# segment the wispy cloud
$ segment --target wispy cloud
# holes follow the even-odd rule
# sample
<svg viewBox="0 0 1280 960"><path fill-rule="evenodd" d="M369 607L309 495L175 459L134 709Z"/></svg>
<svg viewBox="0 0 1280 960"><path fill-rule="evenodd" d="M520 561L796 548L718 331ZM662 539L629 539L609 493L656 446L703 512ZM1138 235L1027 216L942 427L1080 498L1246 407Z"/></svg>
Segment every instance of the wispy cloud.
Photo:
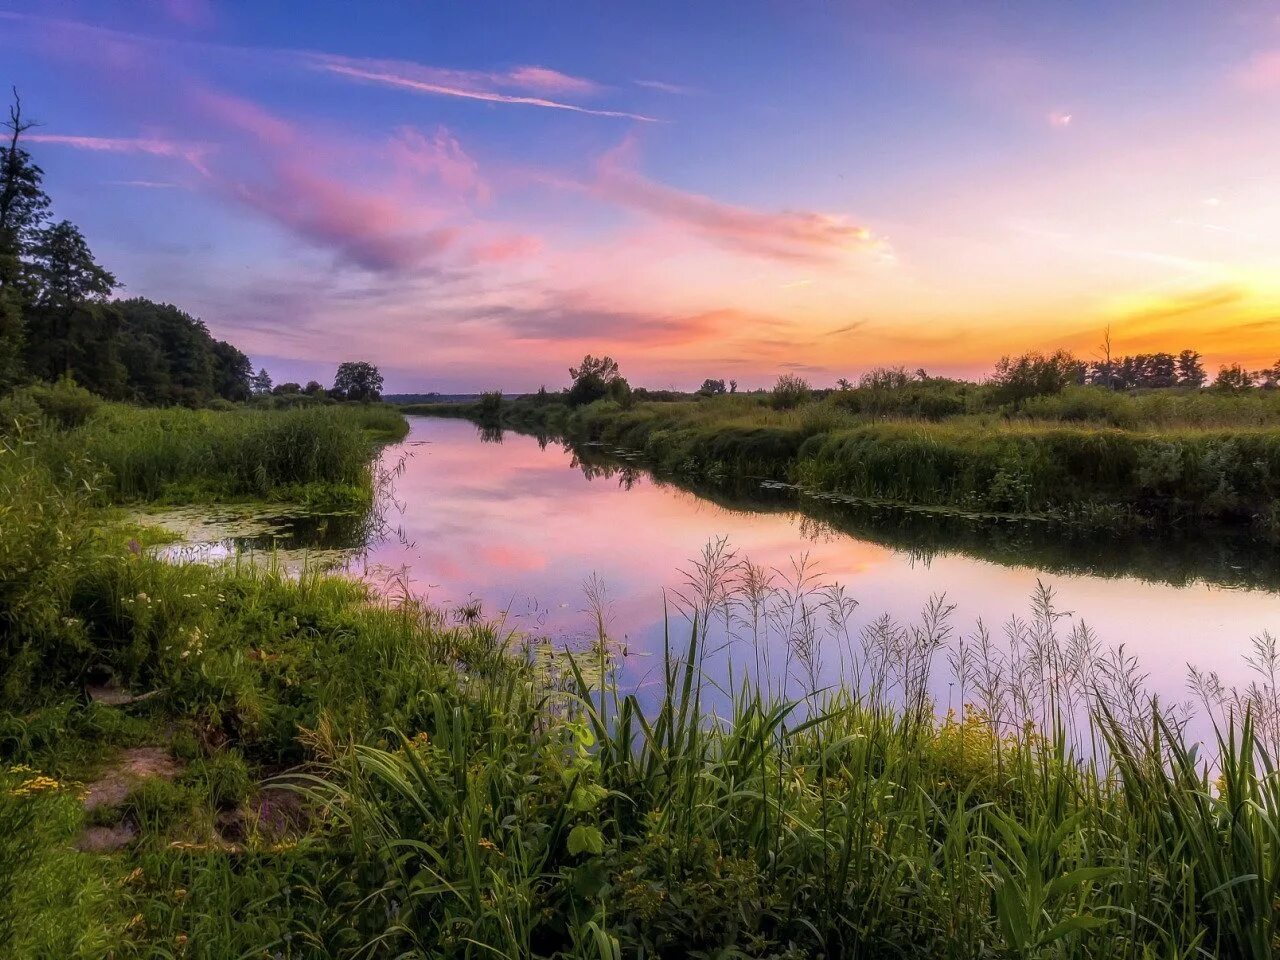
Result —
<svg viewBox="0 0 1280 960"><path fill-rule="evenodd" d="M674 95L689 95L695 92L694 88L686 86L653 79L636 79L632 82L638 86Z"/></svg>
<svg viewBox="0 0 1280 960"><path fill-rule="evenodd" d="M161 157L184 160L202 172L207 172L204 160L210 149L209 145L156 138L107 137L35 133L25 133L23 139L29 142L64 146L76 149L98 152L144 154Z"/></svg>
<svg viewBox="0 0 1280 960"><path fill-rule="evenodd" d="M305 57L315 69L359 81L389 86L429 95L453 97L486 102L530 106L574 112L588 115L656 123L658 118L629 112L586 107L542 96L504 93L498 88L504 85L519 88L522 82L528 90L531 76L540 90L551 92L556 89L549 84L571 82L575 84L590 83L542 68L527 67L505 74L497 74L475 71L446 70L405 61L360 59L324 54L310 54Z"/></svg>
<svg viewBox="0 0 1280 960"><path fill-rule="evenodd" d="M722 247L767 259L811 263L832 263L852 253L886 249L886 245L867 228L850 222L844 217L805 211L764 212L719 201L704 195L688 192L645 178L633 169L634 141L630 138L600 159L593 190L604 199L685 228Z"/></svg>

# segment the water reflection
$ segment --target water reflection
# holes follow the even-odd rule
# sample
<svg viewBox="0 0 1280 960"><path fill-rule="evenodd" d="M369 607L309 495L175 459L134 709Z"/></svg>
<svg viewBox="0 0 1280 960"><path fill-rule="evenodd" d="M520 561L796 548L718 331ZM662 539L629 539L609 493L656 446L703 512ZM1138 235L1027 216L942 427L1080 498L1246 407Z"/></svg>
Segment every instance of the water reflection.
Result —
<svg viewBox="0 0 1280 960"><path fill-rule="evenodd" d="M383 470L397 475L378 524L351 518L288 518L267 534L275 545L345 549L348 568L376 583L392 582L466 615L505 615L514 630L586 645L596 634L583 586L593 576L608 594L611 633L627 654L620 666L620 682L643 693L653 681L669 623L672 643L682 644L687 632L678 597L689 589L690 561L723 537L738 560L786 575L800 559L827 584L839 584L857 604L846 627L854 637L882 622L912 626L944 594L953 637L975 638L980 620L999 639L1013 614L1025 619L1042 583L1053 587L1063 637L1086 625L1105 652L1124 646L1165 702L1187 699L1187 663L1218 672L1227 685L1249 682L1243 659L1252 637L1280 625L1280 557L1241 538L1088 541L1035 524L999 522L847 504L778 489L688 489L654 476L633 456L596 446L568 447L550 438L476 428L464 421L412 417L409 438L384 452ZM712 665L722 679L754 671L757 654L748 644L722 648ZM845 650L815 649L813 677L829 681L844 669ZM955 702L961 691L940 671L932 691L940 704ZM769 650L767 675L787 653ZM265 539L241 541L262 550Z"/></svg>
<svg viewBox="0 0 1280 960"><path fill-rule="evenodd" d="M1242 658L1252 637L1280 624L1280 559L1244 539L1085 540L1033 524L982 521L842 504L778 489L687 489L651 475L635 457L597 446L570 447L551 439L507 431L500 442L479 443L474 425L461 421L413 418L409 442L420 444L394 485L406 542L384 540L368 548L368 568L380 576L397 576L436 602L455 606L479 602L487 615L505 613L515 629L588 643L593 634L582 585L594 575L609 587L615 636L629 651L620 678L642 690L663 647L666 609L676 643L685 629L674 596L690 563L708 542L725 536L738 554L764 569L786 570L802 553L826 581L840 583L859 604L851 629L862 630L884 614L900 624L915 624L936 594L955 604L952 625L956 636L973 636L980 618L998 634L1013 614L1024 615L1041 582L1053 586L1066 633L1084 622L1108 650L1124 644L1166 702L1185 699L1188 662L1219 672L1227 684L1248 682ZM941 681L934 694L944 703L960 694ZM726 654L741 676L750 654ZM830 651L825 663L837 664L837 651Z"/></svg>

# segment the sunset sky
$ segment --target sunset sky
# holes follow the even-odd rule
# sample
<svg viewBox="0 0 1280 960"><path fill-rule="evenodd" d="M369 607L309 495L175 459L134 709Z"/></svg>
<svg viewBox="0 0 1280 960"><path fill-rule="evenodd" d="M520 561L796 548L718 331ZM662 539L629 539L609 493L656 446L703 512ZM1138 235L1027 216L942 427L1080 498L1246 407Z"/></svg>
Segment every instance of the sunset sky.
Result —
<svg viewBox="0 0 1280 960"><path fill-rule="evenodd" d="M329 379L338 360L367 358L381 366L391 391L523 390L566 383L568 365L586 353L612 353L635 385L690 387L713 375L756 387L795 370L821 386L881 363L980 376L1001 353L1063 347L1091 357L1109 324L1117 351L1201 349L1212 369L1224 361L1268 366L1280 356L1280 4L1239 2L706 2L334 0L330 2L0 0L0 80L19 87L25 111L42 124L27 137L59 215L75 221L130 294L178 303L283 380Z"/></svg>

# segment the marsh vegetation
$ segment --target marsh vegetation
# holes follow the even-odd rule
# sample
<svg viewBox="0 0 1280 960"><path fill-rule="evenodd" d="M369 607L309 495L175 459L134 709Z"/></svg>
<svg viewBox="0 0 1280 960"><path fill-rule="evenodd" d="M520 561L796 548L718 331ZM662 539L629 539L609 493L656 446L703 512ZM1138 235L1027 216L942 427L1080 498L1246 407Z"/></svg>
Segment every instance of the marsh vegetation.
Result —
<svg viewBox="0 0 1280 960"><path fill-rule="evenodd" d="M594 636L572 651L486 620L477 608L437 609L396 588L379 591L349 579L247 566L167 563L114 523L105 506L145 488L164 498L167 483L121 487L104 464L66 458L66 430L114 432L110 407L74 427L33 423L0 451L0 483L9 509L0 520L4 709L0 717L0 849L4 935L23 957L465 956L1268 957L1276 947L1280 797L1270 759L1278 748L1275 641L1260 635L1253 654L1256 683L1233 689L1210 674L1195 676L1198 713L1213 717L1222 736L1201 749L1183 731L1190 707L1164 707L1145 690L1139 665L1062 616L1047 588L1005 625L959 632L950 599L938 596L910 621L877 615L803 561L774 570L718 541L687 565L671 598L655 687L643 699L615 682L621 651L603 583L586 585ZM194 413L191 429L324 440L336 430L355 451L367 412ZM81 798L132 760L160 753L163 775L127 776L116 800L86 810ZM311 482L312 460L302 455L271 490L296 491ZM928 675L949 672L958 691L951 714L931 695ZM208 455L203 478L238 477L239 457ZM86 841L105 832L126 842L107 854ZM707 667L726 656L737 666L727 680Z"/></svg>

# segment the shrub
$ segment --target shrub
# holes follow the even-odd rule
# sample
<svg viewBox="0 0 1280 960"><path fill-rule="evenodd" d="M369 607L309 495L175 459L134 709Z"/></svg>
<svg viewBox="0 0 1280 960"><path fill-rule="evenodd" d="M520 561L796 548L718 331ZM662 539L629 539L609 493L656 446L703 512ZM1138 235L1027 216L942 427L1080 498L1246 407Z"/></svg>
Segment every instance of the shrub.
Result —
<svg viewBox="0 0 1280 960"><path fill-rule="evenodd" d="M776 409L782 410L793 409L808 401L811 396L811 388L809 382L796 374L784 374L779 377L772 390L770 400L772 406Z"/></svg>

